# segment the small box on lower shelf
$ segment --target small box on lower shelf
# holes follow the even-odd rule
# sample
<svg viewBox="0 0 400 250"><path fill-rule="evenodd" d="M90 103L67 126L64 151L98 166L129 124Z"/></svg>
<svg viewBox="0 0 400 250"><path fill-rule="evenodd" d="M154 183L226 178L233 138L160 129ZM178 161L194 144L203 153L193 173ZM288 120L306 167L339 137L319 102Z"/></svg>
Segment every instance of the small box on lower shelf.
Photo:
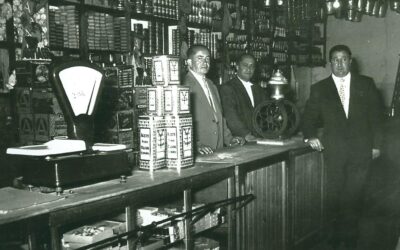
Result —
<svg viewBox="0 0 400 250"><path fill-rule="evenodd" d="M72 249L84 246L85 245L97 242L113 236L114 235L125 231L124 223L112 221L102 221L89 225L85 225L67 232L63 234L63 239L64 245L68 245L68 249Z"/></svg>

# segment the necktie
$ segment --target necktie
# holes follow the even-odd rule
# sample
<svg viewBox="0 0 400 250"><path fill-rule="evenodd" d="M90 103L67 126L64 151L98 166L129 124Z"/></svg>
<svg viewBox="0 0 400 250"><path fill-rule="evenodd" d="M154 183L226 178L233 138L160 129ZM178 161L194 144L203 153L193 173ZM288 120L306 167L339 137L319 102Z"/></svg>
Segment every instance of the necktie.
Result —
<svg viewBox="0 0 400 250"><path fill-rule="evenodd" d="M344 79L340 79L339 95L343 108L344 107L346 99L345 90L345 84Z"/></svg>
<svg viewBox="0 0 400 250"><path fill-rule="evenodd" d="M212 97L212 95L207 82L204 76L203 79L203 83L207 91L206 95L208 99L210 105L213 109L215 112L215 108L214 103Z"/></svg>

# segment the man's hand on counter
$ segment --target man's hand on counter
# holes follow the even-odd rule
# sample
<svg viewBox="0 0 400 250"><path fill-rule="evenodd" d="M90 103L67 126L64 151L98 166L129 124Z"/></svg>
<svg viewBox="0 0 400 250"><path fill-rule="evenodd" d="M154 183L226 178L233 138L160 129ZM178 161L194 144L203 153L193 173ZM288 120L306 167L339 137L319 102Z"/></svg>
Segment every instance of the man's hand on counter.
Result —
<svg viewBox="0 0 400 250"><path fill-rule="evenodd" d="M325 148L324 147L318 138L308 138L310 139L305 139L304 142L310 145L314 150L321 151Z"/></svg>
<svg viewBox="0 0 400 250"><path fill-rule="evenodd" d="M257 138L258 137L256 137L250 133L246 135L245 138L246 142L256 142Z"/></svg>
<svg viewBox="0 0 400 250"><path fill-rule="evenodd" d="M244 145L246 141L243 137L236 136L234 137L233 137L229 145L230 146Z"/></svg>
<svg viewBox="0 0 400 250"><path fill-rule="evenodd" d="M372 159L374 159L378 158L381 154L380 149L378 149L374 148L373 150L372 148Z"/></svg>
<svg viewBox="0 0 400 250"><path fill-rule="evenodd" d="M197 148L198 153L202 155L207 154L212 154L213 152L212 148L208 146L204 145L198 145Z"/></svg>

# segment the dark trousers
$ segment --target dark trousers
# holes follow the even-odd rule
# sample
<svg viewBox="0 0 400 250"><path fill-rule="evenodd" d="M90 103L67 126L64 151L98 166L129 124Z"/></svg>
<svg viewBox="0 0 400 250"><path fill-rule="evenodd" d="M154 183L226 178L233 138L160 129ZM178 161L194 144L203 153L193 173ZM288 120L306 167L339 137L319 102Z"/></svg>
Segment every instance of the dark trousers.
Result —
<svg viewBox="0 0 400 250"><path fill-rule="evenodd" d="M371 161L370 157L360 157L350 151L346 152L342 151L340 155L336 154L326 154L325 158L327 182L327 193L328 201L327 205L330 212L328 216L332 219L335 218L335 222L332 232L332 243L340 244L342 242L349 245L356 245L358 237L359 222L363 211L363 203L364 199L365 185Z"/></svg>

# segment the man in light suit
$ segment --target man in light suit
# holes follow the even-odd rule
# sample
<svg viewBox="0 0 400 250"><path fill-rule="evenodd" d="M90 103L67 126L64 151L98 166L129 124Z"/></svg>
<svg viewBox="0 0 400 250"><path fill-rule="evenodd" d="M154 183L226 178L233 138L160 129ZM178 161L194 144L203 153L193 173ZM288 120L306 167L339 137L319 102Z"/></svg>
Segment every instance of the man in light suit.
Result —
<svg viewBox="0 0 400 250"><path fill-rule="evenodd" d="M254 128L252 119L254 108L263 101L267 99L264 90L259 85L251 83L252 78L256 67L256 59L250 54L242 54L237 61L237 75L232 79L221 86L220 92L224 116L226 118L227 124L233 135L244 137L248 141L254 140L256 138L257 134Z"/></svg>
<svg viewBox="0 0 400 250"><path fill-rule="evenodd" d="M380 102L379 94L372 79L365 76L350 73L352 59L350 49L344 45L336 45L330 51L329 55L332 72L331 76L311 86L310 96L305 108L302 127L305 140L312 148L323 152L326 167L327 185L327 194L333 204L328 204L328 208L338 212L331 243L337 248L339 244L343 244L349 249L355 249L358 235L358 226L362 205L362 194L373 153L373 148L378 144L375 140L379 131L382 112L382 106ZM317 129L322 126L323 130L321 138L318 137Z"/></svg>
<svg viewBox="0 0 400 250"><path fill-rule="evenodd" d="M218 92L217 87L205 76L208 72L210 68L210 53L207 47L200 45L194 45L188 49L187 56L188 57L187 62L189 69L189 71L184 78L184 85L190 87L191 97L191 103L194 125L195 139L197 150L200 154L210 154L214 152L214 150L221 148L224 146L243 145L245 141L240 137L233 137L222 114L222 109Z"/></svg>

